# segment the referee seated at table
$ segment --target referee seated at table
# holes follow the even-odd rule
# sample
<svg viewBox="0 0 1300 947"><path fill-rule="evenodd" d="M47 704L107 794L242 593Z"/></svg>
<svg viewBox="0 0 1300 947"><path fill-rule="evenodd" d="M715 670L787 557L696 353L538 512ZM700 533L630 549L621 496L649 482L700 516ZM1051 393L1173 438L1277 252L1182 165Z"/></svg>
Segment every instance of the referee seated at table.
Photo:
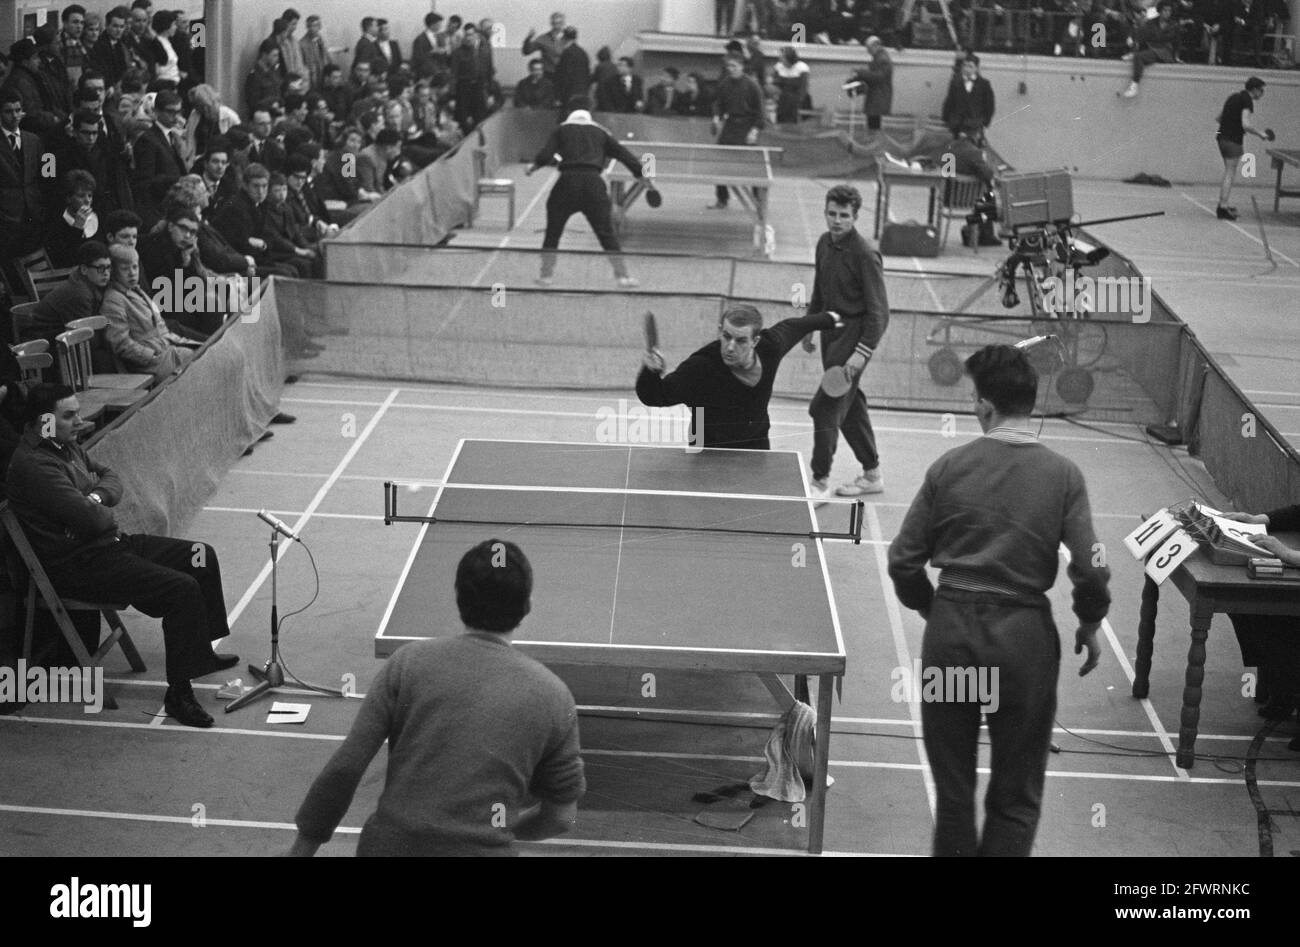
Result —
<svg viewBox="0 0 1300 947"><path fill-rule="evenodd" d="M1244 665L1257 667L1259 673L1256 700L1264 704L1259 710L1259 715L1268 719L1283 721L1292 717L1300 706L1300 620L1293 616L1229 613L1240 646ZM1300 504L1292 504L1261 514L1230 512L1223 515L1236 521L1263 525L1271 532L1300 532ZM1288 567L1300 567L1300 549L1289 545L1276 536L1267 534L1250 538L1252 543L1268 551ZM1300 751L1300 735L1287 744L1290 750Z"/></svg>
<svg viewBox="0 0 1300 947"><path fill-rule="evenodd" d="M810 332L839 328L844 324L836 313L824 312L786 319L764 330L761 313L751 305L735 305L725 311L718 326L718 338L694 352L671 373L665 375L665 362L659 350L645 352L635 390L641 402L648 406L687 405L691 410L691 443L697 447L770 450L768 406L779 365L784 356Z"/></svg>
<svg viewBox="0 0 1300 947"><path fill-rule="evenodd" d="M577 802L586 790L575 703L567 686L543 665L513 649L509 637L530 611L534 573L524 553L512 542L489 539L468 550L458 565L454 589L464 633L406 644L388 660L371 685L349 735L311 787L296 817L298 834L289 855L308 857L329 840L347 811L367 767L385 742L389 743L386 777L377 810L361 828L358 856L507 856L517 854L514 841L544 839L569 831L577 821Z"/></svg>

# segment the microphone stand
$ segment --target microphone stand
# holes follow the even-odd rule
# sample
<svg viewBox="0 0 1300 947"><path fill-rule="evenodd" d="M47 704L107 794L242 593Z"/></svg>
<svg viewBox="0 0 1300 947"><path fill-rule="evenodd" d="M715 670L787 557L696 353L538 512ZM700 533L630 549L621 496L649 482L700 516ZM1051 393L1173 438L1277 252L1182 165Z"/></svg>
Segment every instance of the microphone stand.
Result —
<svg viewBox="0 0 1300 947"><path fill-rule="evenodd" d="M284 686L287 677L279 653L279 630L277 574L278 530L273 525L269 542L271 566L271 657L261 669L250 663L247 670L260 682L252 689L226 705L225 712L230 713L256 700L266 693ZM287 678L302 687L307 686L291 675Z"/></svg>

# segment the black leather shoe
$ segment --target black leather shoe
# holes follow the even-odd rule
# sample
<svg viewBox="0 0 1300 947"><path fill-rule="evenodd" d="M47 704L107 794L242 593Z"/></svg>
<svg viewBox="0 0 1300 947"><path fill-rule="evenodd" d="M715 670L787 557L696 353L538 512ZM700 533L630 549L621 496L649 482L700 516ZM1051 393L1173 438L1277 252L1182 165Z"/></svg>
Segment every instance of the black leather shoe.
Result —
<svg viewBox="0 0 1300 947"><path fill-rule="evenodd" d="M1227 207L1223 206L1216 207L1216 215L1218 219L1224 220L1235 221L1237 218L1237 214Z"/></svg>
<svg viewBox="0 0 1300 947"><path fill-rule="evenodd" d="M278 412L270 421L271 424L292 424L296 422L296 417L283 412Z"/></svg>
<svg viewBox="0 0 1300 947"><path fill-rule="evenodd" d="M1295 751L1300 751L1300 736L1298 736L1292 740L1288 744L1288 749Z"/></svg>
<svg viewBox="0 0 1300 947"><path fill-rule="evenodd" d="M1263 706L1258 709L1258 715L1266 719L1280 721L1288 719L1296 710L1296 705L1292 700L1272 698Z"/></svg>
<svg viewBox="0 0 1300 947"><path fill-rule="evenodd" d="M167 714L185 726L200 728L209 728L213 726L214 720L198 703L191 687L187 684L183 690L178 687L169 687L164 700L164 708Z"/></svg>
<svg viewBox="0 0 1300 947"><path fill-rule="evenodd" d="M235 654L213 652L213 671L208 673L227 670L233 667L239 663L239 656Z"/></svg>
<svg viewBox="0 0 1300 947"><path fill-rule="evenodd" d="M267 430L259 437L258 442L268 441L274 437L274 432Z"/></svg>
<svg viewBox="0 0 1300 947"><path fill-rule="evenodd" d="M284 384L289 385L296 384L299 380L299 376L295 374L288 374L284 380Z"/></svg>

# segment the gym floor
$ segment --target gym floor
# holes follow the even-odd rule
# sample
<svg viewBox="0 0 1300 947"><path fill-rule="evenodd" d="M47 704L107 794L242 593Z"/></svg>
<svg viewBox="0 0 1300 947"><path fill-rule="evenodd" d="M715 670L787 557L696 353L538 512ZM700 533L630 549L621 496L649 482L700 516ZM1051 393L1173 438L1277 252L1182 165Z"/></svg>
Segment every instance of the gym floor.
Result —
<svg viewBox="0 0 1300 947"><path fill-rule="evenodd" d="M1162 599L1148 701L1131 697L1141 571L1120 544L1142 514L1195 492L1222 503L1204 469L1182 451L1153 446L1134 425L1106 424L1085 428L1048 420L1043 439L1083 467L1101 540L1112 550L1114 606L1104 626L1102 665L1085 679L1074 673L1081 659L1071 654L1068 584L1061 580L1051 596L1065 646L1054 741L1036 855L1259 855L1265 844L1256 810L1300 812L1300 754L1286 749L1297 723L1267 724L1256 715L1237 646L1222 615L1210 631L1196 766L1184 771L1174 764L1188 633L1186 604L1169 590ZM290 669L302 679L364 693L379 666L371 643L416 537L415 526L382 526L382 480L438 480L460 437L592 441L600 409L614 408L629 392L525 392L306 376L285 392L282 408L300 418L238 463L182 534L213 543L222 560L233 635L221 647L259 665L269 654L270 581L265 529L253 514L264 506L302 532L320 567L321 592L309 609L284 623L283 654ZM198 732L162 719L162 640L155 621L131 612L125 618L150 671L130 676L119 654L106 662L110 686L121 708L89 717L73 706L39 705L0 720L0 855L268 855L285 851L293 839L293 812L357 713L353 701L288 691L281 698L312 705L303 725L268 724L266 700L217 719L216 729ZM956 441L943 435L938 416L874 412L888 489L867 505L868 542L828 545L829 569L849 655L842 701L835 704L825 848L835 854L926 855L933 823L933 793L919 738L919 707L891 699L891 672L918 656L922 621L897 605L885 573L885 552L929 462L978 430L973 418L960 418ZM757 773L775 708L757 679L681 673L659 678L673 709L731 714L728 726L584 716L581 730L590 786L573 836L523 847L527 854L734 854L802 851L806 835L780 803L765 805L739 833L707 828L692 821L705 808L690 796ZM1300 431L1294 310L1300 242L1296 213L1263 214L1277 268L1268 272L1261 241L1246 212L1237 224L1216 222L1209 189L1140 190L1122 184L1079 182L1075 200L1086 218L1164 208L1168 217L1107 228L1104 236L1134 261L1289 437ZM681 215L649 222L643 205L628 218L627 249L745 253L751 230L739 208L726 225L694 224L683 195ZM779 259L807 260L820 227L820 194L832 181L780 181L772 199ZM477 229L457 233L458 243L539 245L546 176L519 179L522 214L512 234L504 230L504 208L487 204ZM638 681L627 674L560 668L582 707L640 706ZM338 834L322 855L349 855L384 782L382 754L372 765ZM282 616L307 603L315 589L310 562L296 546L280 561L279 596ZM773 401L774 445L809 451L812 429L802 401ZM1267 845L1278 855L1300 854L1300 823L1276 814L1265 822ZM938 265L986 274L1001 256L959 248L954 238ZM216 710L215 691L242 669L201 681L200 702ZM595 248L584 222L573 220L564 246ZM851 458L842 451L832 479L851 478ZM888 265L923 267L923 261L890 259ZM904 203L895 216L920 216ZM875 187L862 183L870 207Z"/></svg>

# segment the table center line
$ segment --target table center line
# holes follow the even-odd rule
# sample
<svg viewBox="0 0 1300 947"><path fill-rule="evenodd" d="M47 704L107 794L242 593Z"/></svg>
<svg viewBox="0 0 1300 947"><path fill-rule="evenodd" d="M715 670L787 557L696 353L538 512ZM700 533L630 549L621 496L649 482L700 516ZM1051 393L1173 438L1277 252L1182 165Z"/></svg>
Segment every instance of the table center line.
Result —
<svg viewBox="0 0 1300 947"><path fill-rule="evenodd" d="M613 599L611 609L610 633L608 643L612 646L614 642L614 633L617 610L618 590L621 571L621 563L623 547L624 525L626 521L626 516L629 494L625 492L622 512L617 550L616 567L613 586ZM630 447L627 452L627 461L625 471L625 491L630 487L630 473L632 454Z"/></svg>

